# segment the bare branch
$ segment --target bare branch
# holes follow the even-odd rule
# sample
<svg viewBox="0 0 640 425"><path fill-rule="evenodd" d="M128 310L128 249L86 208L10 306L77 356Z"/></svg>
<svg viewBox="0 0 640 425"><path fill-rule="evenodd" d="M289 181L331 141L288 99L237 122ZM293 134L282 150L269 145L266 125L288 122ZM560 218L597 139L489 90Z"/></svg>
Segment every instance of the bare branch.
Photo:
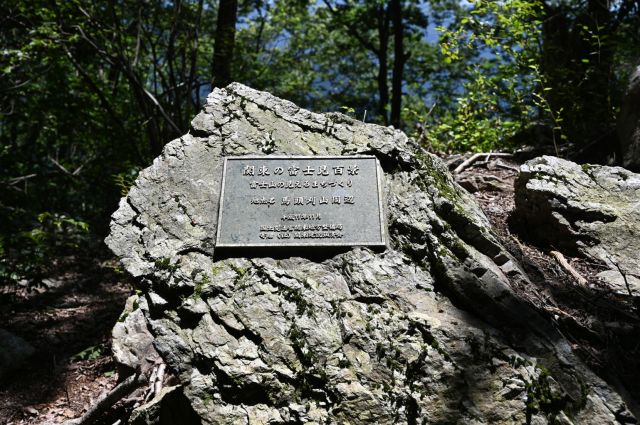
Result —
<svg viewBox="0 0 640 425"><path fill-rule="evenodd" d="M64 173L68 175L72 175L72 173L68 171L68 170L52 157L49 156L48 159L55 165Z"/></svg>
<svg viewBox="0 0 640 425"><path fill-rule="evenodd" d="M627 274L623 271L618 262L614 260L610 255L609 259L614 266L615 266L622 277L627 290L630 296L633 296L632 290L628 281Z"/></svg>
<svg viewBox="0 0 640 425"><path fill-rule="evenodd" d="M4 181L3 183L5 183L9 186L13 186L19 183L30 179L38 176L38 174L29 174L27 175L10 178Z"/></svg>
<svg viewBox="0 0 640 425"><path fill-rule="evenodd" d="M153 94L143 87L141 88L144 92L151 100L156 106L159 110L160 112L167 121L177 133L181 133L181 131L178 127L171 119L162 106L158 101L153 95Z"/></svg>

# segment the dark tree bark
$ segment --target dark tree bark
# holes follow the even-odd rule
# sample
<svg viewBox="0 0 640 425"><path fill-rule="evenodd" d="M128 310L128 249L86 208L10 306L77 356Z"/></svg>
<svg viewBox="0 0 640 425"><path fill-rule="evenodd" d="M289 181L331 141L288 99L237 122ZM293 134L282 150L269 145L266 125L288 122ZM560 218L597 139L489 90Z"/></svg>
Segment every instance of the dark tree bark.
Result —
<svg viewBox="0 0 640 425"><path fill-rule="evenodd" d="M380 42L378 49L375 52L377 56L379 64L377 77L379 96L379 105L380 113L383 117L384 124L389 125L388 103L389 105L389 93L387 77L388 71L388 44L389 40L390 12L388 7L381 6L379 10L378 21L378 30Z"/></svg>
<svg viewBox="0 0 640 425"><path fill-rule="evenodd" d="M235 39L235 35L237 16L238 0L220 0L219 5L216 32L215 37L214 54L212 68L213 72L212 87L224 87L232 82L231 69Z"/></svg>
<svg viewBox="0 0 640 425"><path fill-rule="evenodd" d="M394 42L394 58L392 74L392 90L391 107L390 124L396 128L401 128L402 89L404 67L408 56L405 54L403 45L404 37L404 29L402 7L401 0L391 0L389 6L391 20L393 24Z"/></svg>

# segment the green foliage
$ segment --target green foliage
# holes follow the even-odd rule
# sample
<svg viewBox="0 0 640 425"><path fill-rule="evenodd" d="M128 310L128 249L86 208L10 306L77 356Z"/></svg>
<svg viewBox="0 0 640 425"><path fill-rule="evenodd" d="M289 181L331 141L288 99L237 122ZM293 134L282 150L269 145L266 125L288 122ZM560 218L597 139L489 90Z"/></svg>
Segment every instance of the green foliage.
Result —
<svg viewBox="0 0 640 425"><path fill-rule="evenodd" d="M272 2L257 3L241 20L238 28L234 72L238 80L257 88L263 88L305 107L320 111L334 111L348 108L347 114L361 119L366 109L368 122L385 123L384 116L388 111L380 107L380 83L378 79L380 60L376 52L383 50L388 54L388 74L384 80L390 95L391 66L394 58L392 33L386 46L382 42L378 28L389 2L385 1L320 1L302 2L291 0L281 0ZM404 48L407 59L404 68L403 103L410 106L401 115L409 127L413 124L415 115L411 111L424 109L424 100L431 91L445 92L450 87L446 79L434 81L434 74L443 68L438 62L438 45L424 37L430 20L426 13L430 7L427 1L404 2ZM446 18L433 15L433 19L439 21Z"/></svg>
<svg viewBox="0 0 640 425"><path fill-rule="evenodd" d="M340 108L344 114L349 115L351 115L355 113L355 109L351 107L347 106L341 106Z"/></svg>
<svg viewBox="0 0 640 425"><path fill-rule="evenodd" d="M134 184L138 174L140 170L139 167L132 165L129 169L113 175L113 179L116 186L119 190L121 196L126 196L131 188Z"/></svg>
<svg viewBox="0 0 640 425"><path fill-rule="evenodd" d="M462 64L462 90L452 109L445 109L431 117L426 142L433 150L454 151L489 151L508 146L510 140L539 114L552 118L557 114L545 104L546 89L543 85L543 77L536 62L540 54L539 34L541 25L542 1L519 0L500 2L485 0L473 0L467 15L460 19L459 24L450 28L440 27L440 45L444 62L450 64L457 63Z"/></svg>
<svg viewBox="0 0 640 425"><path fill-rule="evenodd" d="M52 246L61 245L72 248L80 248L80 242L83 242L83 236L87 234L89 230L89 225L85 222L62 215L48 212L44 212L36 216L40 226L32 230L29 235L30 238L40 244L45 243Z"/></svg>
<svg viewBox="0 0 640 425"><path fill-rule="evenodd" d="M81 223L90 224L94 239L102 239L108 228L108 220L119 199L131 186L138 171L149 163L165 143L188 130L190 119L201 108L203 87L208 81L214 27L203 23L215 21L214 2L142 2L138 1L94 2L79 0L53 2L9 0L4 3L0 27L0 184L0 232L4 249L0 261L0 281L35 280L52 262L52 256L68 253L88 235ZM44 210L50 215L37 217Z"/></svg>
<svg viewBox="0 0 640 425"><path fill-rule="evenodd" d="M179 268L179 264L172 264L170 258L161 258L163 259L156 260L155 263L155 267L160 270L164 270L172 274L173 273Z"/></svg>
<svg viewBox="0 0 640 425"><path fill-rule="evenodd" d="M25 230L13 233L8 233L0 239L0 283L15 282L22 280L34 280L44 275L52 265L52 259L77 252L81 249L91 246L89 223L56 213L45 212L37 215L36 220Z"/></svg>
<svg viewBox="0 0 640 425"><path fill-rule="evenodd" d="M104 345L96 345L94 346L90 346L72 356L70 361L76 362L86 360L94 360L98 358L104 354Z"/></svg>
<svg viewBox="0 0 640 425"><path fill-rule="evenodd" d="M472 0L465 14L458 14L457 24L439 28L441 49L444 63L458 66L460 84L454 102L440 101L435 109L424 117L419 136L430 149L450 151L509 149L513 143L550 143L559 153L559 145L570 143L586 145L609 142L605 152L613 152L616 142L614 130L615 118L626 78L640 56L639 21L633 16L639 12L638 4L623 0L618 6L605 2L552 2L544 0L516 0L505 2L486 0ZM530 129L541 130L534 140L528 134Z"/></svg>

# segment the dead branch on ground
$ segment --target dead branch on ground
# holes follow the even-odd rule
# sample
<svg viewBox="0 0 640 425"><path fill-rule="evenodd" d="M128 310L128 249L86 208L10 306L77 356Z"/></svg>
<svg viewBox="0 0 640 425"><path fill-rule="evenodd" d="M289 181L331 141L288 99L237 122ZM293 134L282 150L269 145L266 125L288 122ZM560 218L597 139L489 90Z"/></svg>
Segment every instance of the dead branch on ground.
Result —
<svg viewBox="0 0 640 425"><path fill-rule="evenodd" d="M470 166L480 158L484 157L488 158L492 157L509 157L514 156L510 153L498 152L491 152L487 153L478 153L474 154L470 157L464 161L457 167L453 170L453 174L458 174Z"/></svg>
<svg viewBox="0 0 640 425"><path fill-rule="evenodd" d="M550 253L556 260L561 267L567 272L582 286L586 286L588 282L583 276L579 274L577 270L567 261L563 254L558 251L553 251L553 249Z"/></svg>

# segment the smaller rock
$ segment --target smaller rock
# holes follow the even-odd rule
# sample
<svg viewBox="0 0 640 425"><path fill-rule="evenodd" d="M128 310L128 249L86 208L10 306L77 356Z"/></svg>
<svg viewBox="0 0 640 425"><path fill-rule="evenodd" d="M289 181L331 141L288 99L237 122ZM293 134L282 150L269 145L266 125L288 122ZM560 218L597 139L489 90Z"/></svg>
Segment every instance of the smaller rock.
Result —
<svg viewBox="0 0 640 425"><path fill-rule="evenodd" d="M150 306L153 309L155 309L159 311L164 311L168 305L168 301L163 298L159 295L151 291L148 295Z"/></svg>
<svg viewBox="0 0 640 425"><path fill-rule="evenodd" d="M586 401L585 408L576 415L573 422L578 424L586 422L607 425L611 424L611 425L619 423L612 412L607 407L601 399L592 395L588 395Z"/></svg>
<svg viewBox="0 0 640 425"><path fill-rule="evenodd" d="M555 423L559 425L574 425L574 424L565 413L566 412L561 411L556 417L555 419Z"/></svg>
<svg viewBox="0 0 640 425"><path fill-rule="evenodd" d="M3 329L0 329L0 379L9 372L18 368L35 352L34 347L22 338Z"/></svg>
<svg viewBox="0 0 640 425"><path fill-rule="evenodd" d="M124 311L112 331L113 340L112 345L112 349L116 363L122 368L129 369L127 372L131 372L140 369L143 361L150 361L149 358L158 358L153 347L153 337L147 328L146 320L139 306L140 298L136 295L128 297Z"/></svg>
<svg viewBox="0 0 640 425"><path fill-rule="evenodd" d="M28 406L23 409L23 411L26 413L30 415L36 416L39 415L39 411L36 409L30 406Z"/></svg>
<svg viewBox="0 0 640 425"><path fill-rule="evenodd" d="M514 218L518 226L529 239L573 255L580 255L604 263L613 271L619 267L627 274L637 274L640 269L640 176L623 168L586 164L580 165L557 157L541 156L522 165L515 184L515 209Z"/></svg>

